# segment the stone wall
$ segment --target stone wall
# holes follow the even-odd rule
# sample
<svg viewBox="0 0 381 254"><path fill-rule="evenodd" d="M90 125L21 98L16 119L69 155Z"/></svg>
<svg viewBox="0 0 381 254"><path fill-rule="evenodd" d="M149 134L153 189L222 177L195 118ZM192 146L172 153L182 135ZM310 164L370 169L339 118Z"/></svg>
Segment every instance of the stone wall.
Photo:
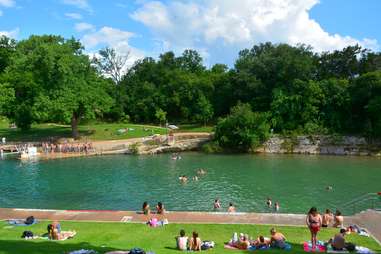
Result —
<svg viewBox="0 0 381 254"><path fill-rule="evenodd" d="M345 136L294 136L284 137L276 135L271 138L260 148L256 151L262 153L279 153L283 154L287 153L294 154L315 154L338 155L374 155L381 156L381 142L379 141L368 142L365 137Z"/></svg>

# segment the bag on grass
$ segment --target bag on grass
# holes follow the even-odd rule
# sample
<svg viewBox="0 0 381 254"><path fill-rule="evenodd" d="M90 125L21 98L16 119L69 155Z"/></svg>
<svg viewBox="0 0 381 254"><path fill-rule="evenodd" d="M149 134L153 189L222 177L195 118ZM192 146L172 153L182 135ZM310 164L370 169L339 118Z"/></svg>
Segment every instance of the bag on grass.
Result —
<svg viewBox="0 0 381 254"><path fill-rule="evenodd" d="M24 238L29 238L33 237L33 233L30 231L24 231L21 237Z"/></svg>
<svg viewBox="0 0 381 254"><path fill-rule="evenodd" d="M135 248L131 249L129 254L146 254L145 251L139 248Z"/></svg>
<svg viewBox="0 0 381 254"><path fill-rule="evenodd" d="M35 220L34 216L30 216L26 218L25 223L25 224L29 225L33 224Z"/></svg>

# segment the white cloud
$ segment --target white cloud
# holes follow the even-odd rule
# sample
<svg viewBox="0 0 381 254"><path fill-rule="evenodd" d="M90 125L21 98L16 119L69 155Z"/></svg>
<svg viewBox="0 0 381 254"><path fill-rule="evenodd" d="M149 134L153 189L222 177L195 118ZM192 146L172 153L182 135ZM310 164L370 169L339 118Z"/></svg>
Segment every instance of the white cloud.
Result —
<svg viewBox="0 0 381 254"><path fill-rule="evenodd" d="M18 28L16 28L10 31L0 31L0 36L4 36L16 39L18 37L20 29Z"/></svg>
<svg viewBox="0 0 381 254"><path fill-rule="evenodd" d="M127 66L131 66L135 61L144 57L144 52L129 45L129 39L135 36L135 34L130 32L121 30L116 28L108 27L104 26L100 30L85 34L82 38L81 41L90 55L96 54L96 51L103 47L110 47L116 50L117 53L123 55L130 54L127 62Z"/></svg>
<svg viewBox="0 0 381 254"><path fill-rule="evenodd" d="M79 32L81 32L91 30L89 31L94 31L95 29L94 25L88 23L82 22L80 23L75 24L75 30Z"/></svg>
<svg viewBox="0 0 381 254"><path fill-rule="evenodd" d="M0 6L7 7L11 7L15 6L15 1L13 0L0 0Z"/></svg>
<svg viewBox="0 0 381 254"><path fill-rule="evenodd" d="M314 5L319 4L319 0L199 0L189 1L172 1L165 4L158 1L149 1L142 4L140 8L130 15L133 19L142 23L151 29L157 38L166 47L173 49L196 48L206 49L209 53L217 47L236 50L251 46L257 43L268 41L276 43L282 42L293 44L304 43L313 46L315 51L323 51L343 48L349 45L358 44L375 49L379 46L377 41L365 38L360 40L349 36L344 36L337 34L329 34L314 20L309 16L309 12Z"/></svg>
<svg viewBox="0 0 381 254"><path fill-rule="evenodd" d="M65 13L65 16L72 19L79 20L83 18L81 14L77 13Z"/></svg>
<svg viewBox="0 0 381 254"><path fill-rule="evenodd" d="M74 6L80 9L86 10L87 11L92 12L92 9L88 2L88 0L63 0L61 1L65 4Z"/></svg>

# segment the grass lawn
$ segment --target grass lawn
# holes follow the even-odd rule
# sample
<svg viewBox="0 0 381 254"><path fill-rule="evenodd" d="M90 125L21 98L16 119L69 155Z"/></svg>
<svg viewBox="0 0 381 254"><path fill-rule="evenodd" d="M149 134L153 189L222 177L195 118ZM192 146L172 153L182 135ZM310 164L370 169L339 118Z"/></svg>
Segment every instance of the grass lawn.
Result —
<svg viewBox="0 0 381 254"><path fill-rule="evenodd" d="M85 124L78 127L83 138L93 140L110 140L134 138L148 136L152 134L165 134L167 130L158 126L130 124L116 123L95 123L91 124ZM17 141L25 142L28 141L46 141L52 138L71 138L71 129L69 125L49 124L34 124L31 129L27 131L23 131L16 129L9 129L9 123L5 120L0 120L0 137L6 137L8 142ZM179 132L210 132L213 127L201 127L197 125L184 125L184 129L181 125ZM117 131L121 129L134 129L123 133Z"/></svg>
<svg viewBox="0 0 381 254"><path fill-rule="evenodd" d="M147 251L153 251L157 254L174 253L182 253L175 249L175 243L174 238L178 233L183 228L189 236L194 229L198 232L202 240L213 240L216 244L216 248L207 252L221 254L250 253L246 251L240 251L224 250L223 243L229 240L233 232L244 232L254 237L260 235L268 236L271 226L261 225L219 225L197 224L170 224L164 227L158 228L151 228L142 224L104 223L76 222L61 222L61 226L63 230L76 230L77 234L74 238L64 241L36 240L24 240L19 238L24 230L30 230L35 234L41 234L45 233L48 222L44 222L28 227L17 227L7 228L6 222L0 222L0 254L21 253L35 254L42 253L63 253L84 248L85 249L92 249L102 253L113 250L127 250L134 247L140 247ZM304 227L277 227L278 231L282 232L288 239L292 246L292 250L287 252L278 250L262 251L258 251L261 253L303 253L301 243L309 238L309 231ZM381 252L381 247L371 238L363 237L355 235L348 235L347 240L359 245L373 249L374 251ZM338 229L323 229L319 235L319 239L324 240L328 240Z"/></svg>

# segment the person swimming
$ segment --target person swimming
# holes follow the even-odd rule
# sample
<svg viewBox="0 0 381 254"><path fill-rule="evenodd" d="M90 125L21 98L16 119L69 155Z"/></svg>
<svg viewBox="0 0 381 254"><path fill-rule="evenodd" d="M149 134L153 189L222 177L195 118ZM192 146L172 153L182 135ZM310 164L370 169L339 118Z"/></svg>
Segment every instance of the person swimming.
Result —
<svg viewBox="0 0 381 254"><path fill-rule="evenodd" d="M230 213L235 213L236 212L236 208L234 207L233 203L229 203L229 206L227 212Z"/></svg>
<svg viewBox="0 0 381 254"><path fill-rule="evenodd" d="M181 183L185 183L189 180L188 179L186 175L181 175L183 176L179 176L179 179Z"/></svg>
<svg viewBox="0 0 381 254"><path fill-rule="evenodd" d="M200 175L205 175L206 174L206 170L202 169L204 168L200 168L197 170L197 174Z"/></svg>
<svg viewBox="0 0 381 254"><path fill-rule="evenodd" d="M192 179L194 181L198 181L199 180L198 176L193 176Z"/></svg>
<svg viewBox="0 0 381 254"><path fill-rule="evenodd" d="M267 207L270 208L272 207L272 202L271 198L268 197L266 203Z"/></svg>
<svg viewBox="0 0 381 254"><path fill-rule="evenodd" d="M279 211L280 207L279 203L277 202L275 202L274 207L274 211L277 212Z"/></svg>
<svg viewBox="0 0 381 254"><path fill-rule="evenodd" d="M214 204L214 209L215 211L220 209L221 208L221 204L219 199L215 199Z"/></svg>

